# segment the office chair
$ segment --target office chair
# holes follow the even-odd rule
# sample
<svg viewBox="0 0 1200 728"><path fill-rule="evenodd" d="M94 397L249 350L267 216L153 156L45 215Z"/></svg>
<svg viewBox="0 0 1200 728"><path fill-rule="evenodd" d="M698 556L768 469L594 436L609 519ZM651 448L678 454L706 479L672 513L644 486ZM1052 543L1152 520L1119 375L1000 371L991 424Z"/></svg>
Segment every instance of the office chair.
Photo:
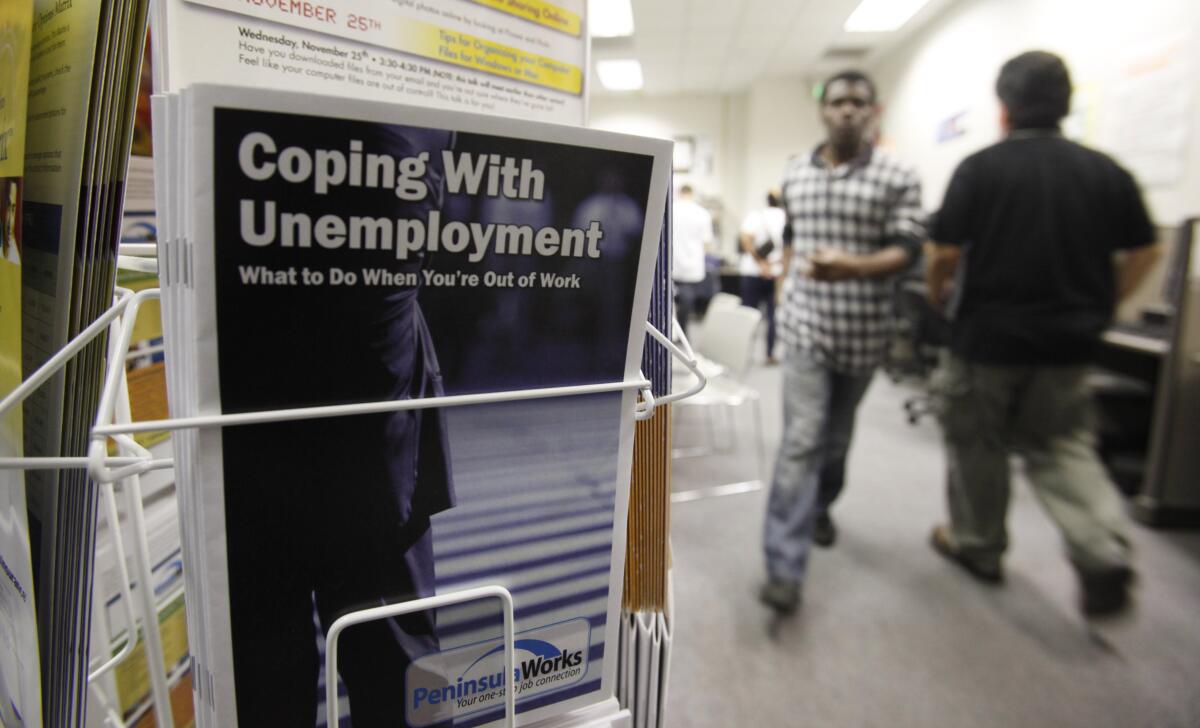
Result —
<svg viewBox="0 0 1200 728"><path fill-rule="evenodd" d="M883 368L895 384L906 380L918 382L922 389L918 394L909 397L902 403L909 424L916 424L922 417L936 413L936 399L930 385L930 379L939 362L942 350L949 344L949 321L929 304L925 282L915 277L905 277L898 280L895 292L895 306L893 338Z"/></svg>
<svg viewBox="0 0 1200 728"><path fill-rule="evenodd" d="M758 391L744 383L762 317L760 310L740 305L720 305L709 311L706 318L705 335L697 351L701 369L708 378L707 386L700 393L678 402L677 407L703 407L708 444L698 447L675 449L672 456L685 457L731 453L737 450L737 429L732 410L745 404L752 405L760 481L766 482L766 458ZM693 375L685 369L673 371L673 391L686 391L694 382ZM725 426L724 437L719 437L711 415L714 409L724 414Z"/></svg>

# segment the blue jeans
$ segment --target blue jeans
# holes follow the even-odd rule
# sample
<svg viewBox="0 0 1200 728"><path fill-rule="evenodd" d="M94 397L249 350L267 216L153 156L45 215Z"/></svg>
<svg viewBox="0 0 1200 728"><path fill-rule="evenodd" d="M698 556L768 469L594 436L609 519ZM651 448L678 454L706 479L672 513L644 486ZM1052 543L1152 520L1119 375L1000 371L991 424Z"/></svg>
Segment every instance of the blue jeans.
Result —
<svg viewBox="0 0 1200 728"><path fill-rule="evenodd" d="M826 512L841 491L845 480L845 463L853 429L856 410L871 380L871 375L850 375L837 372L818 362L806 351L793 351L788 353L783 365L784 428L770 492L764 530L764 545L768 574L773 578L798 583L804 580L815 517Z"/></svg>

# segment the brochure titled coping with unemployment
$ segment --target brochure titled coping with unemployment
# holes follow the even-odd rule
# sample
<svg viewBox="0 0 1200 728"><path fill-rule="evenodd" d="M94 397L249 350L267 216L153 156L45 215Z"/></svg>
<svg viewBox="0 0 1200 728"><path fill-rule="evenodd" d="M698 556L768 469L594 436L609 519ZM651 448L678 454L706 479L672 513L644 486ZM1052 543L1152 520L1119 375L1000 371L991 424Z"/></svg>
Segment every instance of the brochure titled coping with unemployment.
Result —
<svg viewBox="0 0 1200 728"><path fill-rule="evenodd" d="M185 92L192 199L196 350L193 366L199 412L239 412L479 393L500 393L636 381L668 179L670 142L572 128L365 102L314 103L311 95L200 86ZM515 597L517 709L532 720L611 697L636 391L618 386L595 393L200 430L197 462L204 538L210 654L201 656L219 725L299 724L315 719L322 637L336 617L351 611L484 584L504 585ZM337 648L344 706L354 725L469 726L499 721L505 697L500 613L495 602L482 601L350 627Z"/></svg>

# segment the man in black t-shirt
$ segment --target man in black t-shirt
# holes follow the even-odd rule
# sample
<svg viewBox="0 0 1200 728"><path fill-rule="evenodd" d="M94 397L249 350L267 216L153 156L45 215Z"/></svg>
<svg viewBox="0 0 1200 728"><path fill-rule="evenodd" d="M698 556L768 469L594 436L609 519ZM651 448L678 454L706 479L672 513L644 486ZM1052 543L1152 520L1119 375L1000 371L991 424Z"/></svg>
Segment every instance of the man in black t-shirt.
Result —
<svg viewBox="0 0 1200 728"><path fill-rule="evenodd" d="M1085 373L1118 299L1136 286L1158 253L1153 228L1134 179L1109 157L1061 137L1058 124L1068 111L1071 88L1068 72L1060 57L1044 52L1027 52L1004 64L996 84L1006 138L964 160L955 171L931 232L933 243L926 267L929 292L934 307L948 306L952 322L951 345L939 388L945 397L943 423L948 464L949 524L933 529L932 546L983 581L1001 581L1000 561L1007 544L1005 520L1009 496L1009 450L1019 453L1039 498L1063 534L1082 587L1081 609L1091 617L1120 611L1127 605L1132 569L1121 499L1095 453Z"/></svg>

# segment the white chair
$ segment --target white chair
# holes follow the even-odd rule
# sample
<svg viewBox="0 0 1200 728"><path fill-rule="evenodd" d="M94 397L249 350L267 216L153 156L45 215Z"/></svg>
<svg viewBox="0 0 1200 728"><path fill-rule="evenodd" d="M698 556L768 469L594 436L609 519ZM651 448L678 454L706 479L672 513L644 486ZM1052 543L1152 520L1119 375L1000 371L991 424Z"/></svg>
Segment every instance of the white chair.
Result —
<svg viewBox="0 0 1200 728"><path fill-rule="evenodd" d="M705 389L693 396L678 402L679 407L705 407L705 424L709 442L705 445L674 450L675 457L688 457L733 452L737 447L737 428L734 421L734 409L748 403L753 409L755 439L758 453L758 471L760 482L766 484L766 459L762 431L761 410L758 391L743 382L751 361L752 351L762 319L760 310L739 305L720 305L715 309L710 306L705 323L705 337L697 353L700 369L709 380ZM695 383L695 376L685 369L673 371L673 392L685 391ZM714 409L723 412L727 437L718 439L712 415Z"/></svg>
<svg viewBox="0 0 1200 728"><path fill-rule="evenodd" d="M724 292L717 292L712 297L706 310L710 312L723 309L734 308L741 305L741 298L737 295Z"/></svg>
<svg viewBox="0 0 1200 728"><path fill-rule="evenodd" d="M742 305L740 297L734 294L723 292L717 292L711 298L706 309L704 318L695 323L688 329L695 332L691 337L694 345L701 347L709 335L713 313L719 311L738 307Z"/></svg>

